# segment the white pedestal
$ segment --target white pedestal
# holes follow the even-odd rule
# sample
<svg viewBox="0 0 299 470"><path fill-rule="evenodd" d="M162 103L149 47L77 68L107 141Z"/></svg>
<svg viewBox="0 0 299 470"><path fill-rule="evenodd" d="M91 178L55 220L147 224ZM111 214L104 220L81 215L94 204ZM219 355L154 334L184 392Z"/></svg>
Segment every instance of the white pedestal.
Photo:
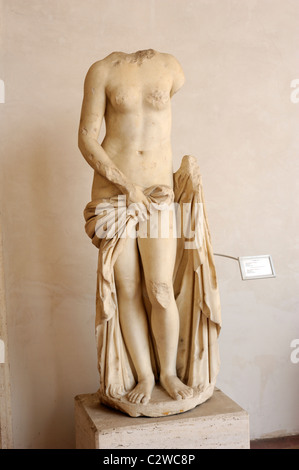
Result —
<svg viewBox="0 0 299 470"><path fill-rule="evenodd" d="M212 397L206 402L187 412L177 415L154 418L139 417L135 418L127 416L120 412L101 405L97 394L78 395L75 399L76 449L246 449L250 449L249 428L249 414L217 388Z"/></svg>

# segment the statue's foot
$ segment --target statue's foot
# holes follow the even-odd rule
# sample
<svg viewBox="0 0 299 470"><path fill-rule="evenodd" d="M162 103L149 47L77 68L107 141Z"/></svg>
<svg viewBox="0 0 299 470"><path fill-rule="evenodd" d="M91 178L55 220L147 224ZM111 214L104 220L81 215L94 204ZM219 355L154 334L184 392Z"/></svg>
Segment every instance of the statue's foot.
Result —
<svg viewBox="0 0 299 470"><path fill-rule="evenodd" d="M119 398L125 394L125 390L123 386L119 384L112 384L114 385L109 385L106 390L106 395L113 398Z"/></svg>
<svg viewBox="0 0 299 470"><path fill-rule="evenodd" d="M132 403L140 404L138 403L146 404L148 403L151 397L152 391L154 387L155 383L155 381L154 377L149 377L139 381L135 388L127 394L127 399Z"/></svg>
<svg viewBox="0 0 299 470"><path fill-rule="evenodd" d="M190 387L186 385L176 376L171 375L168 375L164 376L160 376L160 382L162 386L167 392L174 400L178 400L190 398L193 396L193 389Z"/></svg>

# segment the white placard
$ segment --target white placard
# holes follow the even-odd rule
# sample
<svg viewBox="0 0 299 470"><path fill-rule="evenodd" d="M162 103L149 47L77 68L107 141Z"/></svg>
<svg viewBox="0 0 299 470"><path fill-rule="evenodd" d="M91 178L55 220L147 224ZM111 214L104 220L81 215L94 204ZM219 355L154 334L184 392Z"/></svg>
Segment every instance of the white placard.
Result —
<svg viewBox="0 0 299 470"><path fill-rule="evenodd" d="M242 277L243 280L258 279L263 278L275 277L275 273L271 256L269 255L261 255L257 256L252 256L240 257L238 258Z"/></svg>

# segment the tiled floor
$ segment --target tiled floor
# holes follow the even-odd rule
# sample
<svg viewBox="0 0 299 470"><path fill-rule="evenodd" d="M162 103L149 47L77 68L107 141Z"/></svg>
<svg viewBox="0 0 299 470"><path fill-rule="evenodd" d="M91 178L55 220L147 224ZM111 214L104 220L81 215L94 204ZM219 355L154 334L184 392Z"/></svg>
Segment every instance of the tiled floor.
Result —
<svg viewBox="0 0 299 470"><path fill-rule="evenodd" d="M251 449L299 449L299 435L292 435L294 436L289 436L277 438L265 439L260 439L251 441L250 446Z"/></svg>

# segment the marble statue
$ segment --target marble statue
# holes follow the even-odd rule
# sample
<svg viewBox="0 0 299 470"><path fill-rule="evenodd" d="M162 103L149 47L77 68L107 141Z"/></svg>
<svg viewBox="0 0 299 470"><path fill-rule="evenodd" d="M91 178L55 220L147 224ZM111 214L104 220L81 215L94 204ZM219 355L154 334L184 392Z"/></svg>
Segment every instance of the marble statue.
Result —
<svg viewBox="0 0 299 470"><path fill-rule="evenodd" d="M102 403L133 416L160 416L182 412L196 406L212 396L219 367L218 337L221 324L220 304L209 230L205 210L200 173L195 156L184 156L179 170L173 174L171 140L171 98L184 84L184 74L179 62L171 55L150 49L132 53L114 52L91 66L86 76L79 132L79 149L94 171L91 200L87 205L84 212L87 233L98 250L98 265L96 299L96 335L100 381L99 396ZM98 141L103 119L106 127L104 141ZM186 232L185 212L190 231ZM195 240L188 246L192 235Z"/></svg>

